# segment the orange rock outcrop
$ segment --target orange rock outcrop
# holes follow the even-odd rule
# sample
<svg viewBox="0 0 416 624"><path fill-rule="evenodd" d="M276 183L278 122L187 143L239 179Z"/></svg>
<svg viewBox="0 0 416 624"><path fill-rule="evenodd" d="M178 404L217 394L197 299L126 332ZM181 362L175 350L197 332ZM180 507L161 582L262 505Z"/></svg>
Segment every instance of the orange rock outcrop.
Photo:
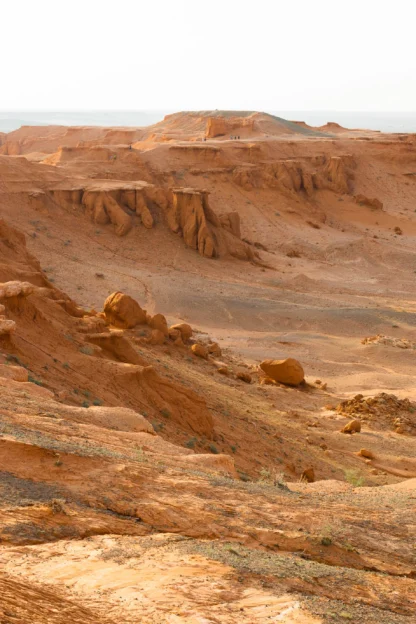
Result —
<svg viewBox="0 0 416 624"><path fill-rule="evenodd" d="M171 229L182 236L186 245L198 251L200 255L210 258L215 258L226 255L230 255L238 258L254 261L257 255L249 245L237 237L234 232L238 233L239 229L238 219L233 212L231 217L222 216L222 221L226 220L227 226L223 226L221 220L209 206L207 191L188 188L173 188L172 193L172 205L168 210L167 217L168 223Z"/></svg>

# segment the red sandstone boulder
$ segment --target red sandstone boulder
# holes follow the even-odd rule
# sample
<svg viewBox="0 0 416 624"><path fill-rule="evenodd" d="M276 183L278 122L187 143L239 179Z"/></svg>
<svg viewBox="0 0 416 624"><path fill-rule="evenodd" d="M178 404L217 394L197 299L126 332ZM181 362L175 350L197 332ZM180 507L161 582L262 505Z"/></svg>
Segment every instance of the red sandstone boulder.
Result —
<svg viewBox="0 0 416 624"><path fill-rule="evenodd" d="M267 376L275 381L288 385L295 386L299 385L304 379L304 371L299 361L292 358L288 358L284 360L273 360L269 359L264 361L260 364L260 368L265 372Z"/></svg>
<svg viewBox="0 0 416 624"><path fill-rule="evenodd" d="M110 324L120 328L126 329L135 327L136 325L146 323L146 313L133 298L120 292L114 292L106 300L104 304L104 311L106 318Z"/></svg>

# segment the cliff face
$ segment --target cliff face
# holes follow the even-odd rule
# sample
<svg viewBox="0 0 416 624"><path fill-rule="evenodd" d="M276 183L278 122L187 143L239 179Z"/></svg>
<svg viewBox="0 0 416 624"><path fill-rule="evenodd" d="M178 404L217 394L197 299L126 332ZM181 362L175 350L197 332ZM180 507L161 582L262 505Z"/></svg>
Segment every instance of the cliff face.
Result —
<svg viewBox="0 0 416 624"><path fill-rule="evenodd" d="M154 224L153 210L155 206L163 210L167 205L167 194L163 189L155 187L144 182L128 183L103 183L88 184L84 187L72 188L57 188L49 191L54 202L64 208L77 208L83 211L88 218L93 222L100 225L113 224L115 233L119 236L124 236L130 231L134 224L133 218L136 214L144 226L150 230Z"/></svg>
<svg viewBox="0 0 416 624"><path fill-rule="evenodd" d="M233 181L247 190L258 188L276 188L282 191L297 193L304 191L311 197L316 189L328 189L336 193L344 194L350 192L350 180L352 176L351 170L355 165L354 160L350 155L329 157L319 156L308 162L303 162L299 160L285 160L259 165L242 166L234 168Z"/></svg>
<svg viewBox="0 0 416 624"><path fill-rule="evenodd" d="M238 130L252 132L254 129L254 119L250 117L233 117L229 118L218 116L213 117L208 117L206 124L206 132L205 134L206 138L212 138L234 134L239 134Z"/></svg>
<svg viewBox="0 0 416 624"><path fill-rule="evenodd" d="M181 189L172 189L172 204L167 213L168 224L172 231L183 236L186 245L196 250L203 256L211 258L216 258L221 256L230 255L241 259L254 260L256 256L251 247L239 238L240 224L238 214L233 212L219 217L213 212L209 205L207 191L185 188Z"/></svg>

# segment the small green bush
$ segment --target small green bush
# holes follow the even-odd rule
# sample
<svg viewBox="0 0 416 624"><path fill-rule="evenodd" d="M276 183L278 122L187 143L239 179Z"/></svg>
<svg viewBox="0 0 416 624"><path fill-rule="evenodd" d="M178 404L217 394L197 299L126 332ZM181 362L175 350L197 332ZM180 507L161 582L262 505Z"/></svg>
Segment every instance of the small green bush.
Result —
<svg viewBox="0 0 416 624"><path fill-rule="evenodd" d="M345 470L345 473L344 471L346 481L355 487L361 487L364 485L365 481L364 477L361 476L357 471L353 470Z"/></svg>
<svg viewBox="0 0 416 624"><path fill-rule="evenodd" d="M37 379L30 375L28 377L28 381L35 384L39 386L43 386L43 382L42 381Z"/></svg>
<svg viewBox="0 0 416 624"><path fill-rule="evenodd" d="M79 351L84 354L88 355L92 355L94 353L94 349L90 346L88 345L84 345L80 347Z"/></svg>

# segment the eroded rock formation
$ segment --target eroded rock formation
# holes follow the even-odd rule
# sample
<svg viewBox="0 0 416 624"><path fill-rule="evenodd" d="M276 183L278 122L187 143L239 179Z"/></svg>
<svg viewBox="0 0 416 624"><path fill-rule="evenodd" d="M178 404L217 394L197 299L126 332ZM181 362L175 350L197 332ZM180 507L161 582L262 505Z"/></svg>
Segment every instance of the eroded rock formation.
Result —
<svg viewBox="0 0 416 624"><path fill-rule="evenodd" d="M145 182L105 182L65 188L61 186L50 190L50 195L55 203L67 209L75 207L84 210L86 215L95 223L102 225L113 224L116 235L125 236L133 226L133 216L137 215L145 227L149 229L154 226L153 207L157 207L162 210L166 209L168 202L167 193L163 190Z"/></svg>
<svg viewBox="0 0 416 624"><path fill-rule="evenodd" d="M254 260L257 255L250 246L237 236L240 230L238 214L224 215L220 218L211 209L208 202L208 192L204 190L197 190L189 188L177 188L172 190L172 204L169 208L167 214L168 225L174 232L183 236L186 245L198 251L202 256L214 258L226 255L230 255L241 259Z"/></svg>
<svg viewBox="0 0 416 624"><path fill-rule="evenodd" d="M338 156L327 158L323 156L314 158L308 161L292 160L284 160L260 165L243 165L234 169L233 178L234 182L249 191L255 188L275 188L286 193L298 193L302 191L311 197L316 189L327 189L341 194L350 192L350 186L351 170L354 166L354 159L349 156Z"/></svg>

